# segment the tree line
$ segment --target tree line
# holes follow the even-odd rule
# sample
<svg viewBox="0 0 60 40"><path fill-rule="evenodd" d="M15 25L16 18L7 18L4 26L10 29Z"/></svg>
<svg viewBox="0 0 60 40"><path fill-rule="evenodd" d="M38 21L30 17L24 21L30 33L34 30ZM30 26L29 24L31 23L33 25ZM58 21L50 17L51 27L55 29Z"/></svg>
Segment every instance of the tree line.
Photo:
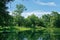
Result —
<svg viewBox="0 0 60 40"><path fill-rule="evenodd" d="M38 17L35 15L33 14L29 16L26 19L25 17L21 16L21 14L22 12L27 10L26 7L23 5L22 4L18 4L16 5L16 10L13 11L12 13L12 15L10 15L8 14L8 11L6 11L7 7L5 6L7 2L8 3L9 1L6 2L5 4L5 1L3 1L0 3L1 6L0 6L0 9L1 10L0 13L1 15L0 15L0 26L4 27L4 26L16 26L16 25L21 27L21 26L25 26L25 27L36 27L36 26L41 26L41 27L60 27L60 14L58 12L52 11L50 14L44 14L44 15L42 15L41 17ZM3 8L2 10L1 8ZM4 11L2 12L2 11ZM4 3L4 4L3 3ZM3 4L3 5L2 4Z"/></svg>

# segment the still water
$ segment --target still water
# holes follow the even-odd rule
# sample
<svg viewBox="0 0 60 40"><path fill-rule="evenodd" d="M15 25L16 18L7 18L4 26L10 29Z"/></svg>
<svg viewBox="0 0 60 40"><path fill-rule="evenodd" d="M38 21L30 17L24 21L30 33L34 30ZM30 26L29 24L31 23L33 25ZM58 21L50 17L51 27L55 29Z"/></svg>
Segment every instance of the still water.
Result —
<svg viewBox="0 0 60 40"><path fill-rule="evenodd" d="M20 34L20 38L23 40L43 40L43 36L42 38L43 34L42 36L43 32L41 31L37 31L39 32L33 31L35 32L30 31L27 31L23 32L18 33Z"/></svg>
<svg viewBox="0 0 60 40"><path fill-rule="evenodd" d="M43 33L45 32L43 31L22 31L24 32L13 33L12 37L9 39L11 40L11 38L14 40L51 40L52 39L53 40L53 35L51 39L50 34Z"/></svg>
<svg viewBox="0 0 60 40"><path fill-rule="evenodd" d="M3 33L3 37L0 36L1 38L1 40L60 40L60 39L56 38L55 36L50 34L50 33L44 31L44 30L33 31L29 30L31 31L24 31L18 32L14 33L16 32L11 33L13 32L9 33L5 33L7 32Z"/></svg>

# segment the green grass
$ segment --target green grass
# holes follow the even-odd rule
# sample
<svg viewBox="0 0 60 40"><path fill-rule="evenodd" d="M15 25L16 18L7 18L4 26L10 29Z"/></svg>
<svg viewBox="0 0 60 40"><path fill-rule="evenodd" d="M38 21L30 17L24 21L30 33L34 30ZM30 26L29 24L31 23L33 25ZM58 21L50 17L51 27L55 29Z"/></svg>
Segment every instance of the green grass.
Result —
<svg viewBox="0 0 60 40"><path fill-rule="evenodd" d="M40 30L45 30L51 33L51 32L58 33L60 34L60 28L50 28L38 27L34 28L36 29L28 27L22 27L24 26L21 27L16 26L12 27L11 28L9 27L3 27L5 28L0 27L0 32L3 32L4 30L12 32L18 32L29 31L30 30L31 31L35 30L36 31L40 31L38 30L42 31Z"/></svg>
<svg viewBox="0 0 60 40"><path fill-rule="evenodd" d="M22 31L31 30L31 28L21 27L15 27L17 30Z"/></svg>

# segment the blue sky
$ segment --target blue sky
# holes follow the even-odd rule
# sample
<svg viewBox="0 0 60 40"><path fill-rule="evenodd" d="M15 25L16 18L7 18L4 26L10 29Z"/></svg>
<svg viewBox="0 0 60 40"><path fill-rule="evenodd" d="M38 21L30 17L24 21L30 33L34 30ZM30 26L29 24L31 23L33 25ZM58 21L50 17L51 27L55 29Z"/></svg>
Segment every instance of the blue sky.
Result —
<svg viewBox="0 0 60 40"><path fill-rule="evenodd" d="M10 5L10 3L7 5L9 8L8 10L11 12L15 10L16 8L16 4L23 4L27 9L27 11L23 12L22 15L25 16L31 15L33 13L38 16L40 16L44 14L50 13L51 11L55 11L60 12L60 8L59 10L60 6L60 0L23 0L25 1L21 0L15 0L13 3L12 1ZM10 6L11 6L12 7L10 7Z"/></svg>

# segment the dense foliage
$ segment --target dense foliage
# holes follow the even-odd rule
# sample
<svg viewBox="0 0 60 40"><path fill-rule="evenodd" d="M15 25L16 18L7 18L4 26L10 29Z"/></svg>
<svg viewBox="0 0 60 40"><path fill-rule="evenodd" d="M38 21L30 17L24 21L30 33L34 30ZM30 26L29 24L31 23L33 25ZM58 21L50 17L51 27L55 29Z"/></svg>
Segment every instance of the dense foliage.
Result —
<svg viewBox="0 0 60 40"><path fill-rule="evenodd" d="M11 1L13 0L0 0L0 26L8 26L10 24L8 24L10 21L11 16L7 13L10 13L6 10L9 8L5 5Z"/></svg>

